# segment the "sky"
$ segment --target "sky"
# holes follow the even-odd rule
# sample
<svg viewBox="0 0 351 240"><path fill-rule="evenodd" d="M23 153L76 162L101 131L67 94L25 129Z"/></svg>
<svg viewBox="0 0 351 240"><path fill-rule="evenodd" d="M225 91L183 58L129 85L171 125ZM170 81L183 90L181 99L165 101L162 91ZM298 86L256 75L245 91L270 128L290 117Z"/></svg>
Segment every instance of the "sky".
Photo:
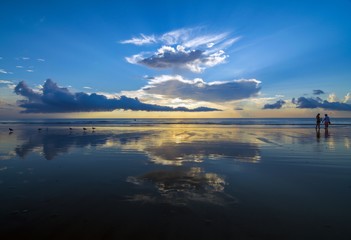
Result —
<svg viewBox="0 0 351 240"><path fill-rule="evenodd" d="M333 117L351 117L351 0L308 0L284 1L280 0L214 1L181 0L143 1L132 0L124 1L29 1L6 0L1 2L0 31L0 119L37 118L198 118L313 117L318 113L327 113Z"/></svg>

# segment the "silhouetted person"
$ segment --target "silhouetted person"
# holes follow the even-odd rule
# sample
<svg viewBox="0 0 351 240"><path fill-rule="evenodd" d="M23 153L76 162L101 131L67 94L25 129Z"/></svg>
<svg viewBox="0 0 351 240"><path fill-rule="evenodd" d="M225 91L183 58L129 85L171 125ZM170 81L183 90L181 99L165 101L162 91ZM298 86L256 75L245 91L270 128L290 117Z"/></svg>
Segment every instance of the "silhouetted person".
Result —
<svg viewBox="0 0 351 240"><path fill-rule="evenodd" d="M322 120L320 116L320 114L319 112L316 116L316 127L314 128L318 129L316 128L320 129L320 124Z"/></svg>
<svg viewBox="0 0 351 240"><path fill-rule="evenodd" d="M322 124L323 122L326 130L327 130L329 125L331 124L329 116L326 114L325 115L325 116L323 120L322 119Z"/></svg>
<svg viewBox="0 0 351 240"><path fill-rule="evenodd" d="M9 132L13 132L13 129L11 128L9 128Z"/></svg>

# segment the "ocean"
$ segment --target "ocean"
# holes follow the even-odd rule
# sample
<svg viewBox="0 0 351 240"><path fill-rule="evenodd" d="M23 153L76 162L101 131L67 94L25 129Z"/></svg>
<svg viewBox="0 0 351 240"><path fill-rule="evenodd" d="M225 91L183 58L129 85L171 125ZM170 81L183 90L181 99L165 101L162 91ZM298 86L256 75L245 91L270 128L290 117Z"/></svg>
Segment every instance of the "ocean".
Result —
<svg viewBox="0 0 351 240"><path fill-rule="evenodd" d="M327 129L316 130L313 118L279 119L61 119L0 121L0 225L1 239L53 239L57 240L76 239L94 240L99 239L218 239L283 240L312 239L327 240L332 239L349 240L351 235L350 223L351 215L351 118L332 118L332 125Z"/></svg>
<svg viewBox="0 0 351 240"><path fill-rule="evenodd" d="M0 120L0 124L5 124L9 125L14 124L20 124L43 125L47 126L54 125L71 125L69 126L84 125L116 126L133 125L155 125L178 124L200 124L204 125L208 124L215 125L232 125L236 126L245 125L267 126L271 125L276 126L304 126L315 125L315 118L157 118L140 118L134 119L130 118L126 119L117 118L111 119L101 119L96 118L92 119L31 119L9 120ZM339 126L351 126L351 118L332 118L332 125Z"/></svg>

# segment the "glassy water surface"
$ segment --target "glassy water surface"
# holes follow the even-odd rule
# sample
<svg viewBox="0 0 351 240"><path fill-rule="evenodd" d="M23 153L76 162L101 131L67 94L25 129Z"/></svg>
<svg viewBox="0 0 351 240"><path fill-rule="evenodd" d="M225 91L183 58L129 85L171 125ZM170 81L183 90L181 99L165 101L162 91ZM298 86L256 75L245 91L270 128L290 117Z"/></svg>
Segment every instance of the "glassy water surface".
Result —
<svg viewBox="0 0 351 240"><path fill-rule="evenodd" d="M346 125L333 127L327 132L322 128L318 133L312 126L237 126L222 124L194 124L114 125L94 125L95 130L88 124L75 124L70 131L67 125L59 124L44 125L16 123L13 133L8 131L9 124L3 124L0 128L0 228L5 239L25 238L34 239L121 239L140 238L167 239L309 239L349 239L351 232L349 228L351 193L350 127Z"/></svg>

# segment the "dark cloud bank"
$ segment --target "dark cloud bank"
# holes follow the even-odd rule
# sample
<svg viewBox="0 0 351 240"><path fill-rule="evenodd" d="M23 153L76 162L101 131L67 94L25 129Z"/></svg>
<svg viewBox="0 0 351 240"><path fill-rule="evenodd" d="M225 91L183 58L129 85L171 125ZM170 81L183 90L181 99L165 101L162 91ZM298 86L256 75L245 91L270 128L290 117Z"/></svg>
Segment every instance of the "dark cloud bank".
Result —
<svg viewBox="0 0 351 240"><path fill-rule="evenodd" d="M226 82L208 83L201 80L189 81L182 81L175 79L168 79L170 80L153 83L143 89L145 92L153 94L160 94L168 97L186 99L192 99L197 101L201 101L220 102L238 100L252 97L257 95L261 89L259 81L253 79L245 80L235 80Z"/></svg>
<svg viewBox="0 0 351 240"><path fill-rule="evenodd" d="M278 100L276 103L272 104L265 104L263 108L264 109L280 109L286 102L282 100Z"/></svg>
<svg viewBox="0 0 351 240"><path fill-rule="evenodd" d="M326 94L325 93L325 92L321 90L313 90L313 94L316 95Z"/></svg>
<svg viewBox="0 0 351 240"><path fill-rule="evenodd" d="M193 109L189 109L185 107L179 107L175 108L151 104L142 103L136 98L130 98L122 95L120 98L109 99L105 96L94 93L90 94L82 92L72 93L66 88L60 87L49 78L45 83L41 92L37 92L30 88L22 81L14 89L15 93L26 98L26 100L19 100L18 105L23 108L24 108L23 113L48 113L81 112L113 111L119 109L125 110L148 111L163 111L168 112L172 111L193 112L222 111L218 109L204 107L200 107Z"/></svg>
<svg viewBox="0 0 351 240"><path fill-rule="evenodd" d="M344 103L340 102L330 102L326 100L324 100L318 97L316 98L312 98L300 97L296 99L294 97L291 102L297 105L297 108L311 108L309 109L318 108L322 108L328 110L348 111L351 111L351 104Z"/></svg>
<svg viewBox="0 0 351 240"><path fill-rule="evenodd" d="M180 67L188 63L191 63L197 60L203 62L201 61L205 61L205 56L203 55L203 51L199 50L195 50L188 53L186 52L173 52L167 51L162 54L154 55L150 57L143 59L137 63L142 64L152 68L170 68L176 66Z"/></svg>

